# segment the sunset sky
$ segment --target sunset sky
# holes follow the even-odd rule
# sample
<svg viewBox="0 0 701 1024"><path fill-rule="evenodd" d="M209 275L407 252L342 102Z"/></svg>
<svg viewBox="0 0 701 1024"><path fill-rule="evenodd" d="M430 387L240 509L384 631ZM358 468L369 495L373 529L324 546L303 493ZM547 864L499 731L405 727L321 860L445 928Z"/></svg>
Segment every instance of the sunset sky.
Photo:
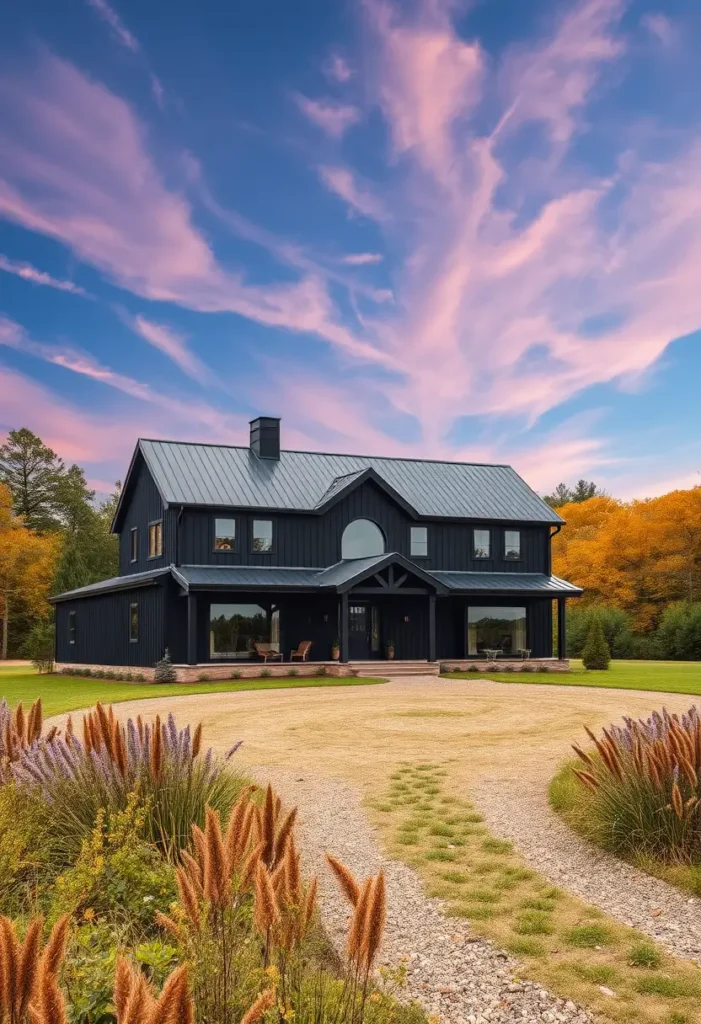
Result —
<svg viewBox="0 0 701 1024"><path fill-rule="evenodd" d="M137 436L246 444L248 419L260 413L282 416L283 447L512 463L541 493L563 480L591 477L619 497L642 497L701 482L701 60L700 0L486 0L453 4L444 0L188 0L28 0L0 12L0 439L11 427L30 426L67 460L80 462L99 491L123 475Z"/></svg>

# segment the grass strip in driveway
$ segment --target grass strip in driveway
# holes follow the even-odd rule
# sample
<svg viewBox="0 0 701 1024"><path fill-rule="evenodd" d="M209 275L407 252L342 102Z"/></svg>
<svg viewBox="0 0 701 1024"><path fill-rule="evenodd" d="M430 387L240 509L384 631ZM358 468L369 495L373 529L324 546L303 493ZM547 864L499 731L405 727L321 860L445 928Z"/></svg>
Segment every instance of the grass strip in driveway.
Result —
<svg viewBox="0 0 701 1024"><path fill-rule="evenodd" d="M568 672L491 672L452 672L444 674L441 678L468 679L487 678L498 682L524 684L540 684L638 690L701 695L701 662L621 661L612 661L607 671L589 671L584 669L580 661L571 660L572 669Z"/></svg>
<svg viewBox="0 0 701 1024"><path fill-rule="evenodd" d="M416 869L425 881L428 893L446 901L448 915L467 918L475 931L522 961L524 976L539 983L560 997L584 1004L608 1021L653 1024L699 1024L701 1020L701 968L671 956L657 943L557 887L525 865L510 843L492 835L472 805L445 792L450 763L401 764L392 776L386 793L370 805L390 853Z"/></svg>
<svg viewBox="0 0 701 1024"><path fill-rule="evenodd" d="M190 684L147 684L118 682L107 680L57 675L39 675L34 669L25 667L0 667L0 699L4 697L11 707L22 701L26 707L38 697L42 698L44 713L47 717L87 707L97 702L112 703L143 699L196 694L221 693L260 690L276 690L300 688L337 687L375 685L386 681L378 678L338 677L307 677L252 679Z"/></svg>

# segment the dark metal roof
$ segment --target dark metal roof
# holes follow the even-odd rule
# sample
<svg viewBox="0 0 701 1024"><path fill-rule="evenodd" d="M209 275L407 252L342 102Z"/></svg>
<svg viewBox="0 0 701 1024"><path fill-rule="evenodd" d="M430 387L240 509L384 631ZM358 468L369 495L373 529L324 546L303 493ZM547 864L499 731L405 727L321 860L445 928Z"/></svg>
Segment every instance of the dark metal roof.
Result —
<svg viewBox="0 0 701 1024"><path fill-rule="evenodd" d="M429 572L401 554L390 553L361 559L345 560L327 569L247 566L173 566L110 579L58 595L49 600L56 602L149 585L159 578L170 574L185 589L267 589L314 590L329 589L340 593L351 588L355 583L390 564L397 564L442 592L467 593L473 592L501 594L539 594L555 596L579 596L581 589L555 576L527 573L497 573L446 571Z"/></svg>
<svg viewBox="0 0 701 1024"><path fill-rule="evenodd" d="M139 445L161 495L167 504L235 507L314 512L354 482L352 478L370 467L418 516L532 522L559 524L563 520L508 466L404 459L294 451L281 451L279 460L260 459L247 448L141 439Z"/></svg>
<svg viewBox="0 0 701 1024"><path fill-rule="evenodd" d="M579 596L583 591L574 585L555 576L532 573L495 573L452 571L435 571L430 574L435 577L452 591L471 592L469 591L534 593Z"/></svg>
<svg viewBox="0 0 701 1024"><path fill-rule="evenodd" d="M309 587L316 588L318 577L322 570L313 568L266 567L256 566L179 566L172 568L173 577L187 588L205 588L212 587L239 588L294 587L295 589Z"/></svg>
<svg viewBox="0 0 701 1024"><path fill-rule="evenodd" d="M170 567L166 567L143 572L112 578L56 595L48 599L51 603L55 603L74 598L80 598L123 589L130 589L149 585L156 579L170 573Z"/></svg>

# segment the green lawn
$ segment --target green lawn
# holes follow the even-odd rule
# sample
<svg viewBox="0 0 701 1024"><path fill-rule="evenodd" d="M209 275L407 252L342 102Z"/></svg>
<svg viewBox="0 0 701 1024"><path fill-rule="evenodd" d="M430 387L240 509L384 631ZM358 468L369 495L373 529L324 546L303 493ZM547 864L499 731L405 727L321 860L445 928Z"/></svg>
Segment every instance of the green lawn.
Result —
<svg viewBox="0 0 701 1024"><path fill-rule="evenodd" d="M374 685L385 681L377 678L337 677L309 677L258 679L189 684L132 684L107 680L61 676L38 675L31 667L0 667L0 698L4 697L12 707L21 701L27 707L40 695L46 717L90 706L96 702L111 703L150 698L209 693L313 687Z"/></svg>
<svg viewBox="0 0 701 1024"><path fill-rule="evenodd" d="M481 673L482 678L487 677L499 682L581 686L667 692L701 695L701 662L625 661L612 661L608 671L586 671L580 662L572 659L572 671L565 673L556 672L546 673ZM448 673L447 678L480 678L476 674L465 672Z"/></svg>

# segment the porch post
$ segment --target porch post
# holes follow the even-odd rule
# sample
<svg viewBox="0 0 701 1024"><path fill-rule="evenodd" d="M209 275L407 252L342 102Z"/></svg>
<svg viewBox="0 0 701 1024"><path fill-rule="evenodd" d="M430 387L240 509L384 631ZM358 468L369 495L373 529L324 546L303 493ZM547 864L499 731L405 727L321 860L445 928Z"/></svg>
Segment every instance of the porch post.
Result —
<svg viewBox="0 0 701 1024"><path fill-rule="evenodd" d="M348 592L346 591L341 594L340 619L341 617L340 628L340 658L341 662L348 662L349 658L349 607Z"/></svg>
<svg viewBox="0 0 701 1024"><path fill-rule="evenodd" d="M196 594L188 593L187 598L187 664L192 665L197 664L197 598Z"/></svg>
<svg viewBox="0 0 701 1024"><path fill-rule="evenodd" d="M432 592L429 596L429 630L428 661L433 663L436 659L436 595Z"/></svg>
<svg viewBox="0 0 701 1024"><path fill-rule="evenodd" d="M557 605L558 609L558 658L562 660L567 657L566 648L566 598L559 596Z"/></svg>

